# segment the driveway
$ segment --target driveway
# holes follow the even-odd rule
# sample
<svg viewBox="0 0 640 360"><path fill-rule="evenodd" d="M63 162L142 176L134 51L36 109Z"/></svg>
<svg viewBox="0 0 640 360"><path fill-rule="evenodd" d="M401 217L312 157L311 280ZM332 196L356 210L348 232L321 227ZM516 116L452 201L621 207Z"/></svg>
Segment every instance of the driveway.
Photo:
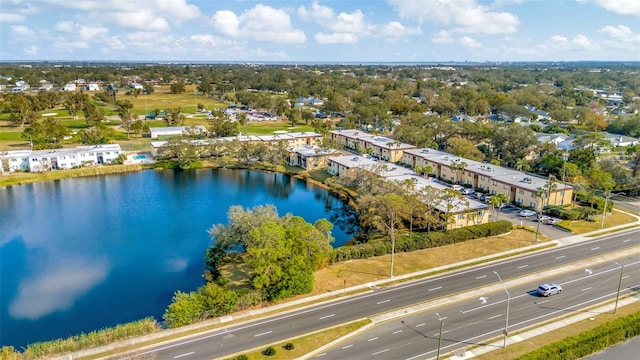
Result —
<svg viewBox="0 0 640 360"><path fill-rule="evenodd" d="M513 206L510 206L500 211L498 220L509 220L515 225L519 225L531 227L535 229L538 225L536 216L524 217L519 216L518 213L521 209ZM552 239L559 239L564 237L573 236L571 232L564 230L552 225L540 223L539 227L540 233Z"/></svg>

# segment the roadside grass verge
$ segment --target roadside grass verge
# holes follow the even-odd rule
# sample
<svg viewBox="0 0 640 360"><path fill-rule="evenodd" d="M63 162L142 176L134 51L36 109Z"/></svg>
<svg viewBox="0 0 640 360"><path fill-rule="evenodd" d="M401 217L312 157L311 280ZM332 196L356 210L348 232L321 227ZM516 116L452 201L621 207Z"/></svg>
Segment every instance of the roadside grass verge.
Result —
<svg viewBox="0 0 640 360"><path fill-rule="evenodd" d="M327 344L360 328L370 323L370 320L366 319L331 328L321 331L309 334L305 336L277 343L271 345L276 351L275 355L271 356L264 355L260 353L270 345L264 346L258 350L248 352L244 353L248 360L256 360L269 359L276 360L297 359L307 354L321 346ZM287 350L284 346L289 343L293 345L293 349ZM224 358L227 359L235 359L239 354Z"/></svg>
<svg viewBox="0 0 640 360"><path fill-rule="evenodd" d="M607 231L595 233L596 234L587 235L588 238L596 237L609 234L616 233L632 229L636 228L640 226L639 224L635 224L637 225L632 225L614 230Z"/></svg>
<svg viewBox="0 0 640 360"><path fill-rule="evenodd" d="M618 318L640 312L640 302L634 302L634 303L623 307L619 307L616 315L610 313L602 314L598 314L593 317L594 320L587 319L561 328L545 334L509 345L505 350L501 348L491 352L477 356L473 359L482 360L510 360L526 354L548 344L576 335L583 333Z"/></svg>
<svg viewBox="0 0 640 360"><path fill-rule="evenodd" d="M580 234L600 230L601 220L602 222L602 214L599 214L596 221L591 221L579 220L571 221L565 220L560 222L562 225L572 230L574 234ZM606 216L604 222L604 228L606 228L628 224L638 221L635 217L625 214L614 209L612 213Z"/></svg>
<svg viewBox="0 0 640 360"><path fill-rule="evenodd" d="M394 275L398 276L406 274L455 263L519 248L534 244L535 234L527 230L521 229L515 229L510 233L505 235L468 241L439 247L404 253L396 253L394 260ZM390 274L390 254L367 259L355 260L334 264L315 272L315 284L314 291L306 296L342 290L346 287L367 283L388 278ZM542 242L547 239L541 238Z"/></svg>

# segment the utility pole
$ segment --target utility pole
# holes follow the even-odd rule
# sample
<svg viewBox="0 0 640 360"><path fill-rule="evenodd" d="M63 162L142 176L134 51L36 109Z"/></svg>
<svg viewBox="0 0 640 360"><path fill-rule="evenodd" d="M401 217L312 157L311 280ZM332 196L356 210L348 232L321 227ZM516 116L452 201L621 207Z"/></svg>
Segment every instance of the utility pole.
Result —
<svg viewBox="0 0 640 360"><path fill-rule="evenodd" d="M507 344L508 332L509 317L510 305L510 294L497 271L493 271L493 272L498 278L507 296L507 302L506 313L505 322L504 337L503 348L506 348Z"/></svg>

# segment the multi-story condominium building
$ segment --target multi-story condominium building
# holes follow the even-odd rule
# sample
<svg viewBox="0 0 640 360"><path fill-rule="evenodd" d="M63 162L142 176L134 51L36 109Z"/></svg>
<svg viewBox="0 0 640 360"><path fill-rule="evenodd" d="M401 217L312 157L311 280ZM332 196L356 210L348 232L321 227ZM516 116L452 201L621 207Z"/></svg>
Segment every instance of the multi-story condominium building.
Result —
<svg viewBox="0 0 640 360"><path fill-rule="evenodd" d="M27 171L36 172L61 169L69 169L77 167L112 163L122 152L119 144L105 144L104 145L88 146L83 146L72 148L67 148L40 150L25 150L9 151L0 155L2 172Z"/></svg>
<svg viewBox="0 0 640 360"><path fill-rule="evenodd" d="M426 178L418 176L410 169L390 163L386 163L361 156L355 155L350 156L330 157L328 171L332 175L340 177L357 177L362 172L369 172L374 173L388 181L412 181L414 187L417 191L428 186L443 192L449 187L442 184L435 182L433 178ZM480 224L488 222L490 219L489 205L474 199L461 198L453 199L453 202L448 204L443 200L435 206L435 210L440 214L442 218L447 218L444 224L447 229Z"/></svg>
<svg viewBox="0 0 640 360"><path fill-rule="evenodd" d="M417 148L416 146L399 142L387 137L375 135L363 131L355 130L335 130L330 132L330 137L331 141L341 144L348 150L357 151L361 151L375 158L391 162L396 162L401 160L403 151Z"/></svg>
<svg viewBox="0 0 640 360"><path fill-rule="evenodd" d="M316 145L304 145L290 148L289 163L292 166L298 166L309 171L328 167L328 158L331 156L338 156L342 154L340 150L322 148Z"/></svg>
<svg viewBox="0 0 640 360"><path fill-rule="evenodd" d="M430 166L434 176L448 182L461 184L493 195L502 193L508 197L510 202L518 203L523 206L539 209L544 205L562 205L571 203L574 188L556 181L548 195L537 196L538 189L548 186L549 179L539 177L509 168L471 160L463 158L434 149L418 149L406 151L403 156L402 162L413 167L418 166Z"/></svg>

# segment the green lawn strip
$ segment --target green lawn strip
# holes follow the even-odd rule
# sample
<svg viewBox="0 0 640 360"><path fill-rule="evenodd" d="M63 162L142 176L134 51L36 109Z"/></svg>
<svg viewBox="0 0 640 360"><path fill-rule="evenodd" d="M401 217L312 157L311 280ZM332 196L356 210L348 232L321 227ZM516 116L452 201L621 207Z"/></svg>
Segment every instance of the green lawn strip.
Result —
<svg viewBox="0 0 640 360"><path fill-rule="evenodd" d="M276 131L301 132L314 132L313 127L309 125L298 125L292 128L291 123L285 122L266 122L253 123L249 123L247 126L247 134L265 135L269 135Z"/></svg>
<svg viewBox="0 0 640 360"><path fill-rule="evenodd" d="M22 130L18 131L10 131L12 132L6 131L0 131L0 141L8 141L15 142L26 141L22 136ZM28 140L26 143L28 144Z"/></svg>
<svg viewBox="0 0 640 360"><path fill-rule="evenodd" d="M600 232L593 234L587 235L585 236L589 238L598 237L604 235L620 232L636 228L640 226L640 225L636 224L637 225L632 225L630 226L608 231Z"/></svg>
<svg viewBox="0 0 640 360"><path fill-rule="evenodd" d="M368 319L365 319L314 332L300 337L268 345L263 346L258 349L254 349L244 352L248 360L259 360L266 359L281 360L299 358L320 347L355 331L372 322ZM271 345L276 351L274 356L262 355L262 351ZM235 354L230 356L225 357L225 359L235 359L239 354ZM293 348L289 351L284 347L288 344L292 344Z"/></svg>
<svg viewBox="0 0 640 360"><path fill-rule="evenodd" d="M575 234L580 234L600 230L601 220L601 213L596 221L577 220L573 221L563 220L561 223L564 227L569 229ZM606 228L633 223L637 221L635 217L613 210L612 214L606 216L604 224Z"/></svg>
<svg viewBox="0 0 640 360"><path fill-rule="evenodd" d="M506 349L499 349L474 357L474 359L481 360L510 360L533 352L549 344L571 337L576 336L605 325L613 320L627 316L640 313L640 302L635 302L627 306L619 307L616 315L609 313L602 313L596 314L590 319L583 320L547 333L509 345ZM527 331L523 330L509 335L512 336ZM466 350L472 351L476 346ZM553 322L559 321L556 318ZM542 357L539 359L544 359L547 357ZM571 315L565 316L570 317Z"/></svg>

